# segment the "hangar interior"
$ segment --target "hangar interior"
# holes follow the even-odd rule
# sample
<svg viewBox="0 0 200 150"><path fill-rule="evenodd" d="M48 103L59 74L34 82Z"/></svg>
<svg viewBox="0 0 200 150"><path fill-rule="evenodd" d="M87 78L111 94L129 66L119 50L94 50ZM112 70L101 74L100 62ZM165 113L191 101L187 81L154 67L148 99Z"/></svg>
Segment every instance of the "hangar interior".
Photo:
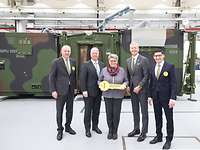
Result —
<svg viewBox="0 0 200 150"><path fill-rule="evenodd" d="M177 60L181 61L181 83L191 86L192 88L178 96L174 112L175 131L171 149L183 150L184 149L200 149L200 134L199 130L200 124L200 31L200 0L150 0L146 1L136 0L50 0L0 0L0 39L3 39L0 45L0 130L0 146L2 150L40 150L44 149L55 150L63 150L67 149L80 150L99 150L103 149L108 150L116 150L149 149L156 150L162 148L164 141L158 144L150 145L149 142L155 135L155 123L153 107L149 105L149 129L146 140L141 143L137 142L137 137L127 137L128 133L133 129L133 117L130 98L125 98L122 103L122 107L119 128L118 139L114 141L106 138L108 130L106 121L105 104L103 99L101 103L99 126L103 133L102 135L98 135L92 131L92 138L86 138L83 121L84 113L84 103L81 94L77 95L74 101L74 109L72 126L78 134L72 136L65 132L62 141L56 141L56 114L55 99L43 97L36 98L18 97L12 97L13 91L9 94L5 94L7 89L3 89L3 84L12 79L12 74L4 74L3 69L6 52L4 46L4 35L11 33L39 33L37 34L67 35L68 42L70 42L70 36L82 34L89 36L95 33L120 33L126 31L131 31L131 38L140 41L142 47L146 48L151 46L156 47L165 47L167 30L175 30L182 33L183 38L181 56L177 55ZM163 131L165 137L166 135L166 120L164 116ZM192 41L188 38L190 33L194 33L196 37ZM173 42L166 47L168 48L177 48ZM191 83L186 83L187 76L192 76ZM24 51L33 51L32 47L24 47ZM13 64L17 71L24 67ZM21 72L25 77L30 75L25 71ZM20 51L18 46L14 47L14 51ZM44 53L50 60L50 54ZM53 53L51 57L55 57L59 55ZM12 36L10 40L6 40L12 44ZM29 52L24 58L31 56ZM33 83L36 88L39 84ZM191 70L187 73L188 67ZM122 62L125 57L121 57ZM190 48L193 53L190 54ZM21 55L16 55L20 58ZM27 65L24 62L23 66ZM171 53L170 57L174 54Z"/></svg>

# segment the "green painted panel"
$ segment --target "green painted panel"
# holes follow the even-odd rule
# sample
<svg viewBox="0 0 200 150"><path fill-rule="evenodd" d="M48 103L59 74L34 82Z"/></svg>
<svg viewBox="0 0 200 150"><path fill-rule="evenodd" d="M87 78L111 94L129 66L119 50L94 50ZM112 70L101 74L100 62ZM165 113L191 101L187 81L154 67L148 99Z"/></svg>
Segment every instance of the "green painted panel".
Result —
<svg viewBox="0 0 200 150"><path fill-rule="evenodd" d="M41 49L37 56L37 63L32 70L32 76L31 80L30 80L25 83L24 82L23 88L24 88L26 92L42 92L42 79L49 74L53 58L54 59L56 55L56 54L53 50L47 49Z"/></svg>
<svg viewBox="0 0 200 150"><path fill-rule="evenodd" d="M10 85L12 81L13 81L15 77L13 73L10 68L10 61L8 59L2 58L0 56L0 63L1 61L4 65L4 69L1 69L0 72L0 91L2 92L6 92L10 91Z"/></svg>

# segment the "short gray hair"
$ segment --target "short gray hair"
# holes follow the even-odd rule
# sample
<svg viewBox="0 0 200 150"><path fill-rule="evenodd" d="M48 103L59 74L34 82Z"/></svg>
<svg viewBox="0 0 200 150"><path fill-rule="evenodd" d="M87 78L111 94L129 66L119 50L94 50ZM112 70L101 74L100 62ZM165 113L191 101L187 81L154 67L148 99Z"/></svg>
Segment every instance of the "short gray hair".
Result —
<svg viewBox="0 0 200 150"><path fill-rule="evenodd" d="M108 55L108 60L112 58L116 59L118 62L118 56L119 55L115 54L112 53Z"/></svg>
<svg viewBox="0 0 200 150"><path fill-rule="evenodd" d="M99 49L96 47L92 47L90 51L90 55L94 52L92 51L96 51L94 50L98 51L99 54Z"/></svg>
<svg viewBox="0 0 200 150"><path fill-rule="evenodd" d="M71 51L71 47L68 45L63 45L61 49L62 50L63 49L67 49Z"/></svg>
<svg viewBox="0 0 200 150"><path fill-rule="evenodd" d="M139 42L135 41L133 41L130 43L130 47L132 45L137 45L135 46L139 47Z"/></svg>

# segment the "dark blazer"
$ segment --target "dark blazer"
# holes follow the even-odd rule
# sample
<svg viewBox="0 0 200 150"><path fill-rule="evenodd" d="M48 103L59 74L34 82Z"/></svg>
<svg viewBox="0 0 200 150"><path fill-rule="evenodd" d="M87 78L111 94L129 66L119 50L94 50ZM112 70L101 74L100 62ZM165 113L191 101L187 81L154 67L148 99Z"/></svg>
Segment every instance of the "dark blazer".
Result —
<svg viewBox="0 0 200 150"><path fill-rule="evenodd" d="M95 67L90 59L89 61L88 61L82 65L81 69L80 78L80 87L82 92L85 91L89 92L88 93L88 96L94 96L94 97L100 94L101 94L101 92L98 86L98 77ZM100 69L100 72L104 66L103 62L99 61L98 61Z"/></svg>
<svg viewBox="0 0 200 150"><path fill-rule="evenodd" d="M167 100L172 99L176 100L177 88L176 80L175 69L174 65L170 64L171 63L164 62L160 75L158 81L155 75L155 68L156 64L153 65L151 72L149 92L149 97L156 99L157 95L156 95L158 91L159 93L159 94L162 99L163 100Z"/></svg>
<svg viewBox="0 0 200 150"><path fill-rule="evenodd" d="M75 60L74 60L70 58L71 74L69 75L66 68L65 63L62 57L59 57L53 61L52 67L49 76L49 82L50 92L57 91L58 93L58 95L63 95L67 94L69 87L70 84L72 90L74 91L76 84L76 64Z"/></svg>
<svg viewBox="0 0 200 150"><path fill-rule="evenodd" d="M129 86L132 91L136 86L140 85L141 86L143 90L147 90L148 86L149 74L149 66L148 59L145 57L139 54L138 56L133 70L131 69L131 65L132 57L128 58L127 61L127 75L129 82Z"/></svg>

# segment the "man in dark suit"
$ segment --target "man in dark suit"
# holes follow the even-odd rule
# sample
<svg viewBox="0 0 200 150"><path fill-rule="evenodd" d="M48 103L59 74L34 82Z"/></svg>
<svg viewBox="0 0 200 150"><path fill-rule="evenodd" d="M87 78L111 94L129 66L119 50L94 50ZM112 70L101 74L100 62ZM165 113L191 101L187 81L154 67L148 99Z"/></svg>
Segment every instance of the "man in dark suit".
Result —
<svg viewBox="0 0 200 150"><path fill-rule="evenodd" d="M98 127L99 117L101 101L101 94L102 94L98 86L98 77L100 73L100 72L104 66L104 64L100 61L98 60L99 56L99 50L97 47L93 47L90 52L91 60L90 60L84 64L83 65L81 69L80 79L80 83L81 91L82 91L85 105L84 122L86 132L86 136L89 137L91 137L91 131L90 133L91 123L91 119L92 121L92 130L99 134L101 134L102 133L100 129Z"/></svg>
<svg viewBox="0 0 200 150"><path fill-rule="evenodd" d="M49 83L50 91L52 95L53 98L56 99L56 112L57 124L58 128L57 129L58 133L57 136L57 140L61 140L63 135L63 129L62 122L63 110L65 103L66 105L66 115L65 132L67 132L73 135L77 133L70 127L70 125L72 120L73 110L74 91L76 83L76 61L70 58L71 50L70 46L66 45L64 45L61 49L61 54L62 56L54 60L49 76Z"/></svg>
<svg viewBox="0 0 200 150"><path fill-rule="evenodd" d="M145 57L139 54L139 44L136 42L132 42L130 45L130 51L132 55L131 57L127 59L127 75L129 80L129 84L131 96L132 109L133 113L134 123L134 127L133 131L128 134L128 137L132 137L138 134L140 134L137 140L139 142L144 141L146 137L146 133L148 132L148 103L147 99L148 87L149 74L148 59ZM140 133L140 109L141 107L142 117L142 129Z"/></svg>
<svg viewBox="0 0 200 150"><path fill-rule="evenodd" d="M173 108L175 105L177 87L176 86L176 81L175 70L174 65L173 65L163 60L165 56L163 51L158 49L154 52L154 56L153 56L156 63L153 67L151 71L150 81L149 96L148 101L151 103L153 99L154 112L155 114L156 128L156 132L157 136L152 140L151 139L150 144L154 144L158 142L162 142L162 136L163 138L162 129L162 107L164 110L167 122L167 134L166 141L163 147L163 149L170 149L171 145L171 142L173 138L174 133L173 114Z"/></svg>

